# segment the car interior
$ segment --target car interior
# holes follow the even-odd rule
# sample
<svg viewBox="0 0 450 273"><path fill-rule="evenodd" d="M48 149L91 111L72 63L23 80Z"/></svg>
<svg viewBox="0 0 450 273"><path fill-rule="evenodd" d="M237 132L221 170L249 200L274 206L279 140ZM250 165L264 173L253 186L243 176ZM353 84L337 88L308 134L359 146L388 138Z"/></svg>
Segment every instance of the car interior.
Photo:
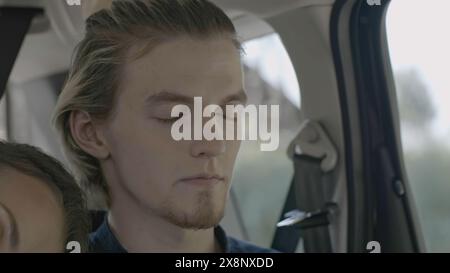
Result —
<svg viewBox="0 0 450 273"><path fill-rule="evenodd" d="M297 253L360 253L377 252L400 253L450 252L450 201L445 198L450 186L448 166L450 162L449 126L445 103L450 102L449 87L444 65L450 60L447 50L450 38L445 36L450 21L442 18L440 11L450 7L447 1L391 0L212 0L232 19L244 48L243 61L246 88L251 104L280 104L280 146L275 152L261 152L251 140L242 144L236 165L230 198L221 224L231 236L284 252ZM62 161L67 162L50 121L51 114L68 73L74 48L83 35L84 25L81 2L60 0L0 0L0 139L35 145ZM102 208L92 207L94 226L98 225ZM426 26L417 29L419 15L427 21Z"/></svg>

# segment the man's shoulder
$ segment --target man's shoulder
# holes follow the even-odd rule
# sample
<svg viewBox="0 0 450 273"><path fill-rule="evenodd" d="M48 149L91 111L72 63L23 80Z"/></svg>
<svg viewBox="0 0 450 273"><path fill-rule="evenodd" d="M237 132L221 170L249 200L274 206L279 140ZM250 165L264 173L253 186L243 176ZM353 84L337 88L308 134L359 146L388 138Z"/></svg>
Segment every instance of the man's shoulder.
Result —
<svg viewBox="0 0 450 273"><path fill-rule="evenodd" d="M111 231L108 224L106 220L105 220L100 227L89 235L89 248L90 252L97 253L125 253L126 251L120 244L117 239Z"/></svg>
<svg viewBox="0 0 450 273"><path fill-rule="evenodd" d="M106 219L104 221L96 231L90 234L89 238L90 248L90 252L99 253L125 253L127 252L121 245L110 229ZM227 236L224 230L219 226L215 228L215 233L216 237L224 250L228 253L278 253L279 251L273 249L265 248L258 246L246 241L240 240L230 236Z"/></svg>
<svg viewBox="0 0 450 273"><path fill-rule="evenodd" d="M223 228L219 224L214 230L216 238L222 247L223 251L227 253L278 253L279 251L273 249L265 248L255 245L249 242L243 240L237 239L231 236L228 236Z"/></svg>
<svg viewBox="0 0 450 273"><path fill-rule="evenodd" d="M107 250L105 246L105 238L97 231L93 231L95 232L90 233L88 238L89 244L89 251L94 253L98 253L107 252Z"/></svg>
<svg viewBox="0 0 450 273"><path fill-rule="evenodd" d="M279 251L273 249L260 247L249 242L241 240L228 236L228 242L229 252L232 253L279 253Z"/></svg>

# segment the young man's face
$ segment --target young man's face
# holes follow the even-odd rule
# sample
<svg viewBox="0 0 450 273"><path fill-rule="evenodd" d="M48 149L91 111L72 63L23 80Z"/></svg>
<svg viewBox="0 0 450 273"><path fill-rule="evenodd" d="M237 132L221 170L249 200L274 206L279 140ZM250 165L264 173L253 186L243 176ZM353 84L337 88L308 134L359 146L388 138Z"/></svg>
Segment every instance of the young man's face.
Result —
<svg viewBox="0 0 450 273"><path fill-rule="evenodd" d="M64 252L64 234L66 234L64 222L64 215L61 200L58 199L55 193L44 181L24 174L11 168L2 168L0 178L0 252Z"/></svg>
<svg viewBox="0 0 450 273"><path fill-rule="evenodd" d="M174 141L171 135L171 127L174 121L171 115L173 105L182 104L189 105L193 114L192 104L194 97L202 96L203 106L210 104L224 105L229 104L243 104L245 99L240 58L240 53L229 39L222 38L199 40L180 38L162 44L151 50L147 55L125 65L113 116L105 125L105 135L110 152L109 167L103 166L107 179L113 175L119 183L109 183L113 203L120 202L117 198L125 194L147 210L181 227L188 228L208 228L218 224L223 215L235 161L241 141L194 141Z"/></svg>

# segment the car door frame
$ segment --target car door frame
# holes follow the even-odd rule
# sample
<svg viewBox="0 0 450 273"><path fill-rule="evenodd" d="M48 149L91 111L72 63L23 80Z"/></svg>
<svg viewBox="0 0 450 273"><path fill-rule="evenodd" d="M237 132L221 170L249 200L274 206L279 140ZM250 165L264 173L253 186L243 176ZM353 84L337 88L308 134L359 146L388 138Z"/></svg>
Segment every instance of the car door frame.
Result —
<svg viewBox="0 0 450 273"><path fill-rule="evenodd" d="M424 252L425 248L422 234L405 170L400 134L399 118L395 86L388 48L385 21L390 1L379 1L379 5L370 5L368 1L348 0L337 0L334 6L331 24L331 38L343 115L343 122L345 129L349 212L348 229L348 252L360 252L365 250L366 242L375 241L379 243L382 252Z"/></svg>

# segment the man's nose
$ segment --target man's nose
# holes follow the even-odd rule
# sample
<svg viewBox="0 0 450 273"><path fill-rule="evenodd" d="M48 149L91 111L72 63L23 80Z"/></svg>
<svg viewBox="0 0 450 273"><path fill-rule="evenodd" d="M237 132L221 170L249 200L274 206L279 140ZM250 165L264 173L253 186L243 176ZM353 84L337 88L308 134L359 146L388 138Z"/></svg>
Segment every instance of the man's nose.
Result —
<svg viewBox="0 0 450 273"><path fill-rule="evenodd" d="M194 157L203 157L207 158L212 157L216 157L222 154L226 151L226 144L224 140L193 140L191 146L191 155Z"/></svg>

